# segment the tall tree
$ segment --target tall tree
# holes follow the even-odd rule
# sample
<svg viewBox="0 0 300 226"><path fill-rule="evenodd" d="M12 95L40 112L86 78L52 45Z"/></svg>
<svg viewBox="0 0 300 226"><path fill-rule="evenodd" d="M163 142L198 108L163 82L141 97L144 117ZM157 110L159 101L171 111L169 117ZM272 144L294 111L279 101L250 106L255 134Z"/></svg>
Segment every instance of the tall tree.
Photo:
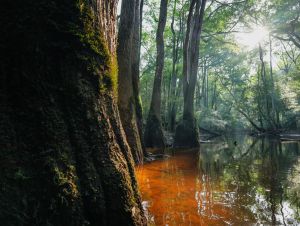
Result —
<svg viewBox="0 0 300 226"><path fill-rule="evenodd" d="M168 101L168 129L173 132L175 130L176 112L176 101L177 99L176 90L178 83L178 69L177 65L180 57L179 52L180 46L182 42L183 30L183 16L184 14L183 5L181 11L180 9L179 22L179 29L178 33L175 29L175 18L177 10L176 9L177 4L177 0L174 1L174 2L172 18L171 24L172 40L172 67L171 76L169 84Z"/></svg>
<svg viewBox="0 0 300 226"><path fill-rule="evenodd" d="M144 0L140 0L139 4L136 4L135 15L134 29L133 42L133 53L134 53L132 66L133 78L133 89L135 100L136 113L136 117L137 125L139 133L141 145L143 150L144 156L148 156L145 148L143 132L143 111L140 94L140 66L141 40L142 32L143 10Z"/></svg>
<svg viewBox="0 0 300 226"><path fill-rule="evenodd" d="M0 220L2 225L146 225L135 178L133 159L122 128L115 98L117 74L116 55L116 0L78 1L62 0L18 1L3 0L1 4L1 16L0 25L3 33L0 37L0 121L0 150Z"/></svg>
<svg viewBox="0 0 300 226"><path fill-rule="evenodd" d="M156 147L160 148L165 146L164 136L161 123L161 89L163 72L164 62L164 32L166 23L167 15L167 10L168 0L161 0L160 8L159 19L156 37L157 52L156 61L156 69L154 81L153 88L151 103L144 135L145 145L148 147Z"/></svg>
<svg viewBox="0 0 300 226"><path fill-rule="evenodd" d="M192 0L190 4L189 13L187 21L187 27L185 40L183 52L183 86L184 102L183 119L179 124L176 129L175 135L174 146L181 147L196 147L200 145L199 136L199 132L197 124L194 115L194 96L198 72L199 52L200 36L202 28L204 15L205 10L206 0Z"/></svg>
<svg viewBox="0 0 300 226"><path fill-rule="evenodd" d="M140 14L141 4L140 0L123 0L122 2L118 41L118 50L117 48L119 70L118 105L123 127L125 131L128 143L131 148L132 154L136 163L141 163L143 160L143 151L141 130L142 110L139 100L139 82L140 36Z"/></svg>

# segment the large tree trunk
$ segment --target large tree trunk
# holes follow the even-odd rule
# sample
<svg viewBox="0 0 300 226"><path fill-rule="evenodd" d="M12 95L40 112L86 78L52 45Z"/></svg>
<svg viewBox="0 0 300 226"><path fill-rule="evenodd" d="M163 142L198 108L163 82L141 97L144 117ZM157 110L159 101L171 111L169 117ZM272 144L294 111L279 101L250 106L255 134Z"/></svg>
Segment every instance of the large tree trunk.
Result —
<svg viewBox="0 0 300 226"><path fill-rule="evenodd" d="M163 148L165 145L164 136L161 123L161 94L162 76L164 64L164 38L163 36L166 23L167 14L167 10L168 0L161 0L159 19L158 27L156 36L157 50L156 65L156 69L153 88L151 103L146 126L145 130L144 139L146 147L150 147Z"/></svg>
<svg viewBox="0 0 300 226"><path fill-rule="evenodd" d="M125 131L128 143L131 148L132 154L136 163L143 163L143 148L141 140L141 133L140 122L142 113L139 101L139 89L138 85L139 75L139 64L140 22L140 0L123 0L122 3L121 15L119 28L118 47L117 51L119 67L118 105L123 127Z"/></svg>
<svg viewBox="0 0 300 226"><path fill-rule="evenodd" d="M183 67L183 76L184 78L183 83L184 103L183 120L179 124L176 129L174 144L175 147L196 147L200 145L199 136L199 131L194 114L194 98L197 76L198 72L199 50L200 36L203 22L206 0L192 0L190 6L188 18L187 23L187 28L185 42L183 52L184 50Z"/></svg>
<svg viewBox="0 0 300 226"><path fill-rule="evenodd" d="M64 0L16 1L4 0L1 4L1 19L0 24L2 32L0 39L0 80L0 132L0 223L5 225L146 225L134 173L134 165L130 149L124 135L115 99L117 70L115 55L116 39L115 29L116 9L117 2L113 0L77 1Z"/></svg>
<svg viewBox="0 0 300 226"><path fill-rule="evenodd" d="M180 15L179 28L178 34L176 34L174 23L175 23L176 6L177 0L174 2L172 18L171 26L172 38L172 70L171 77L169 85L169 90L168 117L168 127L171 132L174 132L175 128L176 110L176 93L177 83L178 75L177 77L178 70L177 65L179 58L179 47L181 39L183 27L182 24L182 15Z"/></svg>
<svg viewBox="0 0 300 226"><path fill-rule="evenodd" d="M133 88L135 100L136 116L137 125L139 133L141 145L143 150L144 156L147 156L148 154L146 151L144 140L143 131L143 111L141 99L140 94L140 60L141 44L142 30L143 10L144 0L140 0L140 4L136 4L136 8L135 13L139 15L135 17L134 29L133 40L133 54L134 52L132 68L133 74Z"/></svg>

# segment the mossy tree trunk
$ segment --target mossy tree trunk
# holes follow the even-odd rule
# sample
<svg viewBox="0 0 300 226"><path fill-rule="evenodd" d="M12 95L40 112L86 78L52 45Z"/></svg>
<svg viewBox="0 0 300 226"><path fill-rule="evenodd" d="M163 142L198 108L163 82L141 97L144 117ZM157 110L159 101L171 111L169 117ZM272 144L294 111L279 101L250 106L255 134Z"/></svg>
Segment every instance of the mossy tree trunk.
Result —
<svg viewBox="0 0 300 226"><path fill-rule="evenodd" d="M140 124L140 118L142 113L142 109L139 102L139 89L138 85L139 75L139 55L140 31L139 33L140 25L140 0L123 0L122 2L120 22L119 28L118 47L117 51L118 55L119 71L119 82L118 93L119 91L118 103L121 119L128 143L131 148L134 159L136 163L142 163L144 155L143 153L143 149Z"/></svg>
<svg viewBox="0 0 300 226"><path fill-rule="evenodd" d="M174 147L198 147L200 144L199 130L194 115L194 99L198 70L200 36L202 28L205 8L206 0L192 0L190 4L189 15L188 15L186 36L183 51L183 86L184 102L183 119L179 124L176 129L174 143Z"/></svg>
<svg viewBox="0 0 300 226"><path fill-rule="evenodd" d="M151 103L149 111L145 130L144 139L146 147L150 147L161 148L165 147L165 141L162 127L161 122L161 89L163 72L164 62L164 54L165 56L164 47L164 31L166 23L167 15L167 10L168 0L161 0L158 27L156 37L157 52L156 61L156 69L153 87Z"/></svg>
<svg viewBox="0 0 300 226"><path fill-rule="evenodd" d="M49 1L45 0L35 1L3 0L1 6L0 67L0 121L0 143L1 147L0 158L0 223L5 225L146 225L135 178L133 159L122 128L115 98L117 70L115 56L116 38L115 25L117 0L78 1L62 0Z"/></svg>

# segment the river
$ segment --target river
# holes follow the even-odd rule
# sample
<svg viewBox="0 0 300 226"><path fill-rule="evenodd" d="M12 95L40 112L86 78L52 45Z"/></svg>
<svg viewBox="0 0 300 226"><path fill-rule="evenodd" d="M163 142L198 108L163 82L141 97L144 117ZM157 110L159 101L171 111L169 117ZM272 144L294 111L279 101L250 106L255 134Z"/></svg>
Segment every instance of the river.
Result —
<svg viewBox="0 0 300 226"><path fill-rule="evenodd" d="M259 138L237 135L229 137L221 137L209 143L203 144L196 150L165 150L167 157L147 163L136 168L137 177L146 216L150 225L183 225L260 225L300 225L299 209L300 205L300 142L281 142L275 139Z"/></svg>

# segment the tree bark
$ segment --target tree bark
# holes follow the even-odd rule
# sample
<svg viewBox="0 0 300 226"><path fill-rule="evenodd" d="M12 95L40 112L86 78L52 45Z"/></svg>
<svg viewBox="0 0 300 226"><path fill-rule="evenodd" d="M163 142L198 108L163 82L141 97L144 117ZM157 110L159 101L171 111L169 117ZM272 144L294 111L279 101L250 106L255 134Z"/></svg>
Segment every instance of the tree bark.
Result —
<svg viewBox="0 0 300 226"><path fill-rule="evenodd" d="M178 79L177 73L178 73L177 65L179 58L179 47L183 31L182 20L182 10L179 20L179 30L177 36L176 33L174 23L175 23L176 5L177 1L175 0L174 3L172 18L171 26L172 38L172 70L170 82L169 87L169 94L168 115L168 127L171 132L174 132L175 128L176 110L176 89L178 85L177 79Z"/></svg>
<svg viewBox="0 0 300 226"><path fill-rule="evenodd" d="M143 12L144 0L141 0L139 7L139 17L136 17L135 21L134 41L135 39L135 51L134 49L135 55L135 69L133 69L133 85L135 97L136 109L136 117L139 134L144 156L147 156L148 154L146 150L143 133L143 111L140 93L140 58L141 48L142 30ZM138 13L137 10L138 10L136 7L136 13Z"/></svg>
<svg viewBox="0 0 300 226"><path fill-rule="evenodd" d="M187 28L186 35L183 52L184 56L183 61L183 78L184 76L183 84L184 102L183 119L177 127L176 129L174 147L197 147L200 145L199 130L196 124L196 120L194 116L194 99L195 89L198 71L199 52L200 36L202 28L205 8L206 0L192 0L190 6L188 18L187 23Z"/></svg>
<svg viewBox="0 0 300 226"><path fill-rule="evenodd" d="M159 19L158 27L156 36L157 50L156 65L156 69L153 88L151 103L146 126L145 130L144 139L146 147L152 147L161 148L165 147L165 143L164 136L161 123L161 89L163 72L164 62L164 36L163 38L167 15L167 10L168 0L161 0Z"/></svg>
<svg viewBox="0 0 300 226"><path fill-rule="evenodd" d="M123 0L122 3L121 13L119 29L118 45L117 54L118 52L119 75L119 83L118 90L119 94L118 101L118 105L123 127L125 131L128 143L131 148L132 154L136 163L142 163L144 155L141 132L142 108L139 99L139 84L140 42L140 0Z"/></svg>
<svg viewBox="0 0 300 226"><path fill-rule="evenodd" d="M263 116L267 124L267 130L276 130L276 126L274 116L272 113L272 90L269 90L273 88L271 87L270 86L270 81L268 81L266 69L266 66L264 60L264 55L263 50L261 46L261 44L259 44L259 55L261 63L261 71L260 71L263 84L262 95L263 93L262 101L264 101L264 106L261 107L262 110L262 118ZM265 113L263 113L264 110Z"/></svg>
<svg viewBox="0 0 300 226"><path fill-rule="evenodd" d="M115 98L117 73L116 58L116 0L78 1L57 0L53 1L17 1L4 0L1 4L1 18L0 25L3 33L0 37L0 147L0 222L4 225L137 225L146 225L134 173L133 159L122 128Z"/></svg>

